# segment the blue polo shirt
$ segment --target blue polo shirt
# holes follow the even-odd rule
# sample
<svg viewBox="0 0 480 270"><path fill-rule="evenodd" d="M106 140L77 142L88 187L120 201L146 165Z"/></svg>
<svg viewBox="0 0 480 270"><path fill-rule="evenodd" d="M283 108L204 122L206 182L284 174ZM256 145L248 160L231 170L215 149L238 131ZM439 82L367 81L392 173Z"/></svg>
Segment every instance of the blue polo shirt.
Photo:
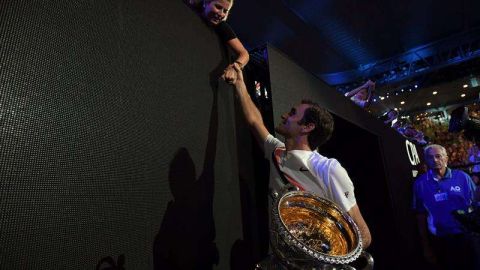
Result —
<svg viewBox="0 0 480 270"><path fill-rule="evenodd" d="M416 212L428 214L428 226L431 233L438 236L461 233L465 231L460 223L455 219L451 213L456 210L462 210L467 211L473 202L475 190L475 185L469 175L459 170L452 170L448 168L443 178L435 181L431 170L421 176L415 181L414 186L413 207Z"/></svg>

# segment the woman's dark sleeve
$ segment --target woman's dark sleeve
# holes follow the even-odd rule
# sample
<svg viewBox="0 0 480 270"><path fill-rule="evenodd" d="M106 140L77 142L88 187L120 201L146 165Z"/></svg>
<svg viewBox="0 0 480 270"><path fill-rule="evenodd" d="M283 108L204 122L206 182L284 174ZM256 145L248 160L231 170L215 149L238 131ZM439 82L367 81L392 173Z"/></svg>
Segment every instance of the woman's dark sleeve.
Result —
<svg viewBox="0 0 480 270"><path fill-rule="evenodd" d="M235 33L229 25L225 21L221 21L215 28L215 30L218 34L223 42L226 42L233 39L237 38L236 34Z"/></svg>

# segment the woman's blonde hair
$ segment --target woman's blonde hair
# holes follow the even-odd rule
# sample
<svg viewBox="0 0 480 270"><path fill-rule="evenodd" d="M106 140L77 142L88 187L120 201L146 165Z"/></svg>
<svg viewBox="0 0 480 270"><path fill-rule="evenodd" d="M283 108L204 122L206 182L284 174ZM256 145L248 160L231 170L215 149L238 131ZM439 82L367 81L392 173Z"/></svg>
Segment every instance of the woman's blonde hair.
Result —
<svg viewBox="0 0 480 270"><path fill-rule="evenodd" d="M216 0L189 0L190 5L191 5L196 8L202 9L203 10L207 4ZM230 9L233 7L234 1L235 0L225 0L230 3L229 11L227 13L223 20L225 21L228 17L230 13Z"/></svg>

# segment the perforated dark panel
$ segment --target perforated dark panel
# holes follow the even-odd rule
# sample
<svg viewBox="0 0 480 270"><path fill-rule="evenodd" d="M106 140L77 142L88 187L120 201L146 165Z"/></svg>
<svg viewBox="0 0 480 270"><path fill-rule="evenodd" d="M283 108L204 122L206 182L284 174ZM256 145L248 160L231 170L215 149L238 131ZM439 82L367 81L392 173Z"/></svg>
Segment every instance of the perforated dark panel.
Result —
<svg viewBox="0 0 480 270"><path fill-rule="evenodd" d="M150 269L163 263L179 263L179 259L196 263L200 255L208 256L210 268L215 262L215 250L219 253L218 268L228 269L230 248L241 232L237 199L235 158L230 89L223 84L217 90L215 68L223 69L224 62L223 49L214 33L180 1L5 1L0 4L0 269L93 269L98 265L100 269L109 263L99 263L102 258L110 256L117 262L119 255L124 255L126 269ZM182 239L183 250L172 244L172 237L185 235L199 238ZM202 253L206 246L213 252Z"/></svg>

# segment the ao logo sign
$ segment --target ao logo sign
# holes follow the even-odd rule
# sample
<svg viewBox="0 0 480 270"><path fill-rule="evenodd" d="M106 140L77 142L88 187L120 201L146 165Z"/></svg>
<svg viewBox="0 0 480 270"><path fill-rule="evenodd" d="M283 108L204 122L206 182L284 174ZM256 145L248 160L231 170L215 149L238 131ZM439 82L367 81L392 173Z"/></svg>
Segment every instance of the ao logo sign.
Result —
<svg viewBox="0 0 480 270"><path fill-rule="evenodd" d="M460 186L451 186L450 192L451 191L461 192L461 190Z"/></svg>
<svg viewBox="0 0 480 270"><path fill-rule="evenodd" d="M406 147L409 160L411 164L415 166L416 165L420 163L420 159L415 145L409 141L407 139L406 142Z"/></svg>

